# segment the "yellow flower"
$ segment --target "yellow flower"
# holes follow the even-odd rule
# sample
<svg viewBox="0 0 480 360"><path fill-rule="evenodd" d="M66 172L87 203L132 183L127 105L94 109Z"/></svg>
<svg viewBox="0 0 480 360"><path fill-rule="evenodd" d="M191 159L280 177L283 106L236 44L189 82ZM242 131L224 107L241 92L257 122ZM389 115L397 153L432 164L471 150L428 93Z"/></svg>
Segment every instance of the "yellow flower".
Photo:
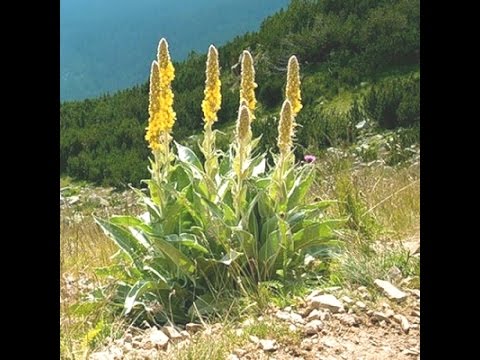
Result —
<svg viewBox="0 0 480 360"><path fill-rule="evenodd" d="M300 83L299 64L296 56L291 56L288 63L287 79L286 92L286 97L290 102L292 106L292 110L295 117L302 108L301 100Z"/></svg>
<svg viewBox="0 0 480 360"><path fill-rule="evenodd" d="M216 48L212 45L210 45L208 55L206 67L206 77L204 94L205 96L202 104L202 108L205 122L210 124L217 121L217 113L220 109L221 105L221 86L219 65L218 52Z"/></svg>
<svg viewBox="0 0 480 360"><path fill-rule="evenodd" d="M176 118L176 114L173 109L173 103L174 95L171 87L171 83L175 77L173 64L172 64L168 50L168 42L162 37L158 47L157 61L153 62L151 67L150 82L149 107L149 122L145 138L148 142L151 149L156 150L160 149L162 140L169 139L169 134L173 127Z"/></svg>
<svg viewBox="0 0 480 360"><path fill-rule="evenodd" d="M256 106L255 89L258 86L255 82L255 71L253 63L253 59L249 51L245 50L244 49L243 53L241 65L241 73L240 96L240 102L243 98L247 102L251 117L253 119L255 118L253 114Z"/></svg>
<svg viewBox="0 0 480 360"><path fill-rule="evenodd" d="M287 155L291 148L293 144L292 138L293 138L294 125L293 112L291 104L287 98L283 103L280 115L278 130L278 147L283 155Z"/></svg>

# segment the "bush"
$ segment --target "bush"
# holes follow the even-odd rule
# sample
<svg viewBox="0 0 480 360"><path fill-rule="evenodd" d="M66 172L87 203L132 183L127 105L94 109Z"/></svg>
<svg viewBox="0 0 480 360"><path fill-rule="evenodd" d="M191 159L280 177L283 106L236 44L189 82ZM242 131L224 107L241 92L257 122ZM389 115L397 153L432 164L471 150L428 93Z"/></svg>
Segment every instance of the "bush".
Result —
<svg viewBox="0 0 480 360"><path fill-rule="evenodd" d="M374 85L364 99L364 107L367 114L378 123L381 128L388 129L393 129L399 127L406 127L416 125L420 122L420 83L419 78L414 75L406 79L398 79L387 81Z"/></svg>

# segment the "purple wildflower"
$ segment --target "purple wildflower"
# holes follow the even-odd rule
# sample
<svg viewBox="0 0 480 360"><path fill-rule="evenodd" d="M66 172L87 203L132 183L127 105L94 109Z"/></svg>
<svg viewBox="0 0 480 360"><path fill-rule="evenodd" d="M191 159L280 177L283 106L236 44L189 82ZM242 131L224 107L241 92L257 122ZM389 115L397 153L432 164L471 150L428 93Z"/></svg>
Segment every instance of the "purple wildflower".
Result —
<svg viewBox="0 0 480 360"><path fill-rule="evenodd" d="M315 162L316 158L314 155L305 155L304 158L305 162L310 163L311 163Z"/></svg>

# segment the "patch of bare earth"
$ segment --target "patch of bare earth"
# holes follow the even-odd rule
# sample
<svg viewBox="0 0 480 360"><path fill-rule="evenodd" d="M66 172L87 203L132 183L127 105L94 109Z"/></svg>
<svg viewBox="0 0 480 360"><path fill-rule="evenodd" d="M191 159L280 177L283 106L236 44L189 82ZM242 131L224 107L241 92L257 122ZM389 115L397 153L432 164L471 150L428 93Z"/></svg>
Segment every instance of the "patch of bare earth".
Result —
<svg viewBox="0 0 480 360"><path fill-rule="evenodd" d="M92 354L90 359L100 360L135 359L181 359L181 349L199 345L204 346L206 342L213 346L230 332L227 339L235 344L228 346L224 358L230 360L264 359L345 360L415 360L420 358L420 291L413 289L400 289L388 282L382 280L376 283L380 296L374 302L369 291L364 286L349 292L339 288L315 290L296 306L290 306L284 309L272 308L257 319L248 319L234 328L226 329L220 324L209 325L206 329L199 324L189 324L185 330L180 326L173 331L167 327L161 329L153 328L145 331L143 336L127 334L124 339L120 339L100 353ZM251 335L252 330L264 323L274 330L262 337Z"/></svg>

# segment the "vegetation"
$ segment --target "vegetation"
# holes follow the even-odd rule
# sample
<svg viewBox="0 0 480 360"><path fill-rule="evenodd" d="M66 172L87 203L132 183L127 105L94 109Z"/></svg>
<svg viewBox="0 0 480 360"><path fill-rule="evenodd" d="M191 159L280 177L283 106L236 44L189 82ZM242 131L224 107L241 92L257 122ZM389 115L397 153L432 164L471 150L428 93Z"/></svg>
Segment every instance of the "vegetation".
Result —
<svg viewBox="0 0 480 360"><path fill-rule="evenodd" d="M375 277L389 278L391 268L397 268L412 288L419 286L419 260L399 246L399 240L419 236L419 76L416 61L411 28L387 41L382 26L400 29L403 22L393 15L414 22L415 1L292 1L289 9L267 19L258 33L243 35L218 50L211 45L207 56L193 55L184 63L172 64L165 39L161 41L149 83L102 99L62 104L62 159L64 194L80 196L86 180L115 185L144 178L148 189L131 188L138 201L112 216L108 207L101 210L90 202L63 207L61 229L61 264L62 282L61 351L64 358L74 359L87 354L108 338L115 339L127 326L186 322L194 319L206 322L222 321L225 325L223 335L213 335L215 346L202 347L203 335L173 356L182 359L202 357L223 358L237 345L245 343L249 335L276 337L279 342L297 343L301 340L271 318L267 323L255 322L244 328L244 335L237 335L231 323L260 315L272 304L287 306L314 287L337 285L348 288L364 285L371 290ZM104 121L91 121L90 111L103 116L101 102L105 111L134 113L135 107L144 118L131 117L132 128L126 122L122 136L132 141L117 148L120 131L114 118L104 117ZM370 20L368 28L385 41L384 46L366 33L356 19ZM358 25L350 38L345 32L350 23ZM91 177L72 173L72 163ZM265 80L273 91L261 93ZM354 48L353 44L364 38L364 47ZM346 80L357 73L362 75L351 83ZM296 56L285 55L292 45ZM135 158L143 153L150 162ZM138 94L134 108L131 94ZM352 52L341 55L342 46ZM376 66L358 66L364 61ZM229 73L228 65L239 64ZM396 43L394 57L390 42ZM319 48L328 52L314 55ZM131 177L135 168L139 178ZM130 160L132 168L123 165ZM314 27L317 40L312 39Z"/></svg>
<svg viewBox="0 0 480 360"><path fill-rule="evenodd" d="M267 18L258 32L244 34L219 48L219 64L222 69L221 82L222 107L218 114L218 128L232 126L238 109L240 54L247 48L253 56L256 72L258 105L253 126L253 137L263 134L262 149L275 148L276 126L271 126L283 100L285 72L290 54L296 54L302 68L302 109L296 121L302 126L297 133L297 160L306 152L319 151L327 147L353 143L355 136L354 126L366 118L372 119L380 129L392 129L399 126L408 127L419 122L419 0L374 1L328 0L293 0L287 9ZM124 186L129 183L136 185L148 175L146 171L148 152L142 139L148 116L148 83L110 95L84 101L62 102L60 113L60 166L62 175L106 185ZM203 87L205 76L203 69L207 55L191 53L185 61L175 64L176 77L172 84L176 96L174 107L177 117L173 131L174 138L182 142L201 130Z"/></svg>

